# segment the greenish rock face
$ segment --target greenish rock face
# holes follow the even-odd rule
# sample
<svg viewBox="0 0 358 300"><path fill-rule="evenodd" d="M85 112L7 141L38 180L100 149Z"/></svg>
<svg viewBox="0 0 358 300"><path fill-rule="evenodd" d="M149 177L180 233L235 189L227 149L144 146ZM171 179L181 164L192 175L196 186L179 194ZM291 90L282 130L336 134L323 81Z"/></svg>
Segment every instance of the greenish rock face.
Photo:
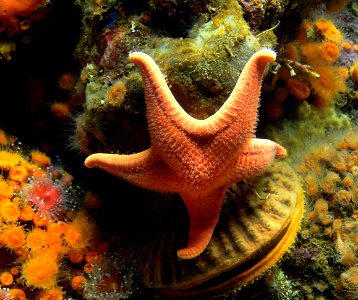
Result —
<svg viewBox="0 0 358 300"><path fill-rule="evenodd" d="M126 132L135 132L139 125L141 133L136 135L140 139L139 145L144 146L148 144L148 135L145 128L145 109L142 85L138 70L133 65L128 63L128 53L132 50L140 50L152 56L166 76L172 92L182 107L190 114L199 119L204 119L217 111L228 96L236 81L241 70L253 53L263 47L274 48L277 39L271 31L264 32L257 38L250 32L250 28L244 19L241 6L235 1L231 0L217 6L212 16L204 15L193 26L189 33L187 38L175 38L165 36L143 25L138 17L131 16L126 23L110 29L103 29L98 38L89 35L97 33L98 29L85 27L82 39L77 48L77 54L84 48L82 52L87 58L87 65L83 68L81 89L86 100L83 113L78 117L76 139L81 138L84 142L78 142L75 146L86 152L93 152L110 150L123 152L139 150L133 142L125 141ZM109 95L118 80L123 81L125 92L122 101L111 101ZM85 42L99 40L100 43L87 44ZM111 128L117 128L114 134ZM123 119L127 120L124 125Z"/></svg>

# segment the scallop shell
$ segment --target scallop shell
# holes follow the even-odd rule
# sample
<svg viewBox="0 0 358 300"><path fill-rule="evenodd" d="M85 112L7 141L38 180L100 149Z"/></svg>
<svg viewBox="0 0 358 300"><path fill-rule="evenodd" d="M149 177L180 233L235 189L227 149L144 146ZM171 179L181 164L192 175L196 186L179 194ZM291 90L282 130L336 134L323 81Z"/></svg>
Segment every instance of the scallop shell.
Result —
<svg viewBox="0 0 358 300"><path fill-rule="evenodd" d="M301 186L295 173L286 162L275 162L262 176L253 178L238 184L235 189L230 189L226 196L219 220L207 249L197 258L190 260L181 260L177 258L176 250L185 246L185 239L179 238L175 231L163 236L157 240L144 267L144 282L147 287L157 289L168 296L189 297L194 297L217 294L240 287L261 275L278 261L292 244L299 229L303 213L303 198Z"/></svg>

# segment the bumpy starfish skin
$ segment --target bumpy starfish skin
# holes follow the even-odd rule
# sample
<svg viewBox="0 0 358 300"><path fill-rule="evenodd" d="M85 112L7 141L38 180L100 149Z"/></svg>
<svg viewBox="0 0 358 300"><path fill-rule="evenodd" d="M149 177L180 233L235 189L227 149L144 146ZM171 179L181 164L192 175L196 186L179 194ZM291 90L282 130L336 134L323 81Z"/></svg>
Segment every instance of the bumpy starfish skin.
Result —
<svg viewBox="0 0 358 300"><path fill-rule="evenodd" d="M130 54L129 59L137 65L141 71L145 89L148 125L151 139L151 148L142 152L130 155L121 155L97 153L88 157L85 162L86 167L97 167L147 189L163 192L176 192L180 193L188 211L190 219L190 229L187 247L178 251L179 258L190 259L202 253L209 242L219 217L223 199L226 191L235 182L262 173L273 161L277 157L286 157L286 149L272 141L254 138L261 84L266 65L275 60L275 52L266 48L255 53L247 63L228 99L214 115L204 120L197 120L186 113L174 98L167 85L164 77L151 57L143 53L135 52Z"/></svg>

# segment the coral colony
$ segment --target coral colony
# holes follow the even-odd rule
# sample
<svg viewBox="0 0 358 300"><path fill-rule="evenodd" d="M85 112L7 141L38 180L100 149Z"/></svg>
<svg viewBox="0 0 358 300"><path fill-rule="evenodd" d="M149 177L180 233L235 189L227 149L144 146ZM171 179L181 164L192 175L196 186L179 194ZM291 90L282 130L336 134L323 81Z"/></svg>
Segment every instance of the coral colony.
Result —
<svg viewBox="0 0 358 300"><path fill-rule="evenodd" d="M111 286L107 288L107 282L102 282L103 276L98 270L96 275L88 276L95 268L99 268L110 246L107 242L103 241L94 222L83 208L78 207L78 193L72 183L74 178L61 167L53 165L49 157L39 151L35 150L28 154L18 146L9 145L6 141L8 137L2 132L4 150L0 150L0 167L1 171L0 190L0 243L1 271L0 278L2 299L62 299L71 292L63 290L68 286L74 296L76 293L87 294L90 298L96 293L120 295L116 292L120 284L118 277L120 271L116 271L116 279L111 281ZM92 287L93 281L98 285L102 285L102 291ZM106 275L109 281L111 275Z"/></svg>
<svg viewBox="0 0 358 300"><path fill-rule="evenodd" d="M0 0L0 85L2 106L0 124L0 300L125 299L358 299L358 6L356 1L339 0L287 1L199 0L192 1L36 0ZM51 46L48 39L55 38L58 48Z"/></svg>

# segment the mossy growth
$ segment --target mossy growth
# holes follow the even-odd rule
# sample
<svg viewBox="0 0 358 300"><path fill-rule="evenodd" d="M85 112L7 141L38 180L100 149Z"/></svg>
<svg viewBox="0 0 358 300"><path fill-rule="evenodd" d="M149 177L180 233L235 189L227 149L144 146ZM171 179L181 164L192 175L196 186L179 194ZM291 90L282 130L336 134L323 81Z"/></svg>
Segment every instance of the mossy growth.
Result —
<svg viewBox="0 0 358 300"><path fill-rule="evenodd" d="M95 56L92 57L94 62L83 69L83 82L79 92L83 94L86 99L83 113L78 118L77 135L85 139L85 143L77 142L75 146L85 152L112 151L127 152L143 150L140 146L132 148L138 141L129 142L124 136L131 131L130 137L136 136L141 140L140 145L147 144L148 134L145 128L145 109L143 88L137 68L126 59L130 49L140 50L152 56L166 77L172 92L182 107L191 115L199 119L203 119L215 113L224 102L232 90L240 72L253 53L263 47L274 47L276 42L273 32L269 30L264 32L257 38L251 33L249 27L243 17L241 6L235 0L230 0L220 4L215 10L216 14L211 19L199 20L190 31L187 39L180 38L164 37L144 29L143 24L138 23L138 19L133 19L131 24L123 25L111 31L105 30L107 39L116 38L115 44L108 44L106 49L98 54L103 56L97 58L99 67L90 67L95 65ZM107 95L120 95L121 99L112 101ZM119 64L120 68L112 64L112 57L115 61L122 56ZM111 93L116 85L121 88ZM134 133L139 127L140 135ZM81 145L93 145L90 148ZM119 80L122 84L118 85Z"/></svg>
<svg viewBox="0 0 358 300"><path fill-rule="evenodd" d="M325 137L328 130L343 130L350 129L352 125L350 119L344 114L338 111L333 107L328 107L324 109L319 109L312 105L306 102L302 102L298 107L295 119L289 120L283 120L280 122L275 124L275 126L271 125L267 127L266 133L269 138L279 143L288 149L289 155L288 159L292 162L301 162L302 153L316 140Z"/></svg>
<svg viewBox="0 0 358 300"><path fill-rule="evenodd" d="M334 298L351 299L351 283L345 281L347 269L356 266L358 259L357 255L358 223L357 153L358 149L358 131L355 127L351 129L329 130L325 127L325 135L314 139L310 139L306 146L293 148L291 153L295 158L294 164L297 171L301 176L306 198L305 213L299 234L295 244L280 263L280 267L288 278L298 289L301 298L308 299L329 299ZM277 287L280 282L268 282ZM281 290L270 289L278 294Z"/></svg>

